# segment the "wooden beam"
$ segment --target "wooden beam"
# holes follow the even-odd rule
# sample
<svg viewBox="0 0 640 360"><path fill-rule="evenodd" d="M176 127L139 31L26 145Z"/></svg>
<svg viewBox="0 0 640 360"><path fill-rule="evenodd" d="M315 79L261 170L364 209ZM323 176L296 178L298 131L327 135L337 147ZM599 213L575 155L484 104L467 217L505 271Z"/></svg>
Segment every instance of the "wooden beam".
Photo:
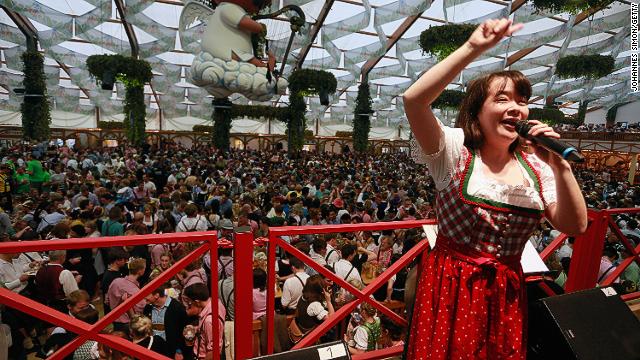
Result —
<svg viewBox="0 0 640 360"><path fill-rule="evenodd" d="M123 26L127 35L131 49L131 56L137 60L139 53L139 46L135 32L132 25L126 20L126 7L123 0L114 0Z"/></svg>
<svg viewBox="0 0 640 360"><path fill-rule="evenodd" d="M545 44L533 47L522 49L518 51L512 55L508 57L506 67L508 67L512 65L516 62L539 48ZM596 12L602 9L602 7L598 8L591 8L584 11L577 16L574 25L576 25L580 23Z"/></svg>
<svg viewBox="0 0 640 360"><path fill-rule="evenodd" d="M410 16L405 19L402 24L398 27L387 41L385 45L384 53L379 56L369 59L363 66L361 72L363 79L367 78L369 72L386 54L397 42L415 22L419 18L421 14Z"/></svg>
<svg viewBox="0 0 640 360"><path fill-rule="evenodd" d="M309 44L303 47L300 52L295 66L296 69L301 69L302 65L318 34L321 28L324 23L329 12L335 0L326 0L310 32L310 40Z"/></svg>
<svg viewBox="0 0 640 360"><path fill-rule="evenodd" d="M25 35L26 41L26 46L28 51L37 51L38 32L34 25L29 21L29 19L18 13L10 9L5 5L0 5L0 8L2 8L10 18L18 27L21 32Z"/></svg>

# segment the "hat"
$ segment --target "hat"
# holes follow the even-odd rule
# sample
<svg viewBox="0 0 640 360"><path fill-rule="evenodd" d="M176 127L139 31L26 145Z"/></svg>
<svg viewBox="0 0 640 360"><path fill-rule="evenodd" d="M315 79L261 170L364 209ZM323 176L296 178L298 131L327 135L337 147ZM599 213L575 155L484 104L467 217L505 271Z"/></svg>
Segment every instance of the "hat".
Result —
<svg viewBox="0 0 640 360"><path fill-rule="evenodd" d="M233 230L234 228L234 226L231 220L229 219L224 219L220 221L219 225L220 229L229 230Z"/></svg>
<svg viewBox="0 0 640 360"><path fill-rule="evenodd" d="M334 200L332 204L337 208L342 208L344 207L344 203L342 199L338 198Z"/></svg>

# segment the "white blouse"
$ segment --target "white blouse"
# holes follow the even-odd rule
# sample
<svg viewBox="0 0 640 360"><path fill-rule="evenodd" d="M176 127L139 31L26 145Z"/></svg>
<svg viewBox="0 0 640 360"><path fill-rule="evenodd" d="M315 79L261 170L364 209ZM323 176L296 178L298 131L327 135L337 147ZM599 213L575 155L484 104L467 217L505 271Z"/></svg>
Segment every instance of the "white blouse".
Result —
<svg viewBox="0 0 640 360"><path fill-rule="evenodd" d="M473 170L467 188L467 194L477 197L520 207L544 210L545 205L534 186L535 182L523 164L518 161L519 167L523 174L527 184L517 185L512 185L501 183L493 178L486 175L482 170L484 166L480 155L477 151L474 159ZM449 186L456 167L459 163L464 145L464 134L462 129L446 127L439 121L441 134L438 149L435 153L426 155L416 140L412 138L410 146L413 159L418 163L426 164L435 183L436 189L440 191ZM534 154L528 156L529 162L538 169L544 200L548 206L557 202L555 180L551 168Z"/></svg>

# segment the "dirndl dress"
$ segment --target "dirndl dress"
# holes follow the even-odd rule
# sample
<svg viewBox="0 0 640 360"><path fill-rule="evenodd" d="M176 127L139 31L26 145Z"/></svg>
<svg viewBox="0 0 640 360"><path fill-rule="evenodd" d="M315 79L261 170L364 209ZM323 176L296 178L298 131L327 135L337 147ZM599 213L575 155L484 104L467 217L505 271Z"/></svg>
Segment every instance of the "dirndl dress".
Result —
<svg viewBox="0 0 640 360"><path fill-rule="evenodd" d="M436 184L436 207L439 231L435 247L429 255L423 257L417 288L406 358L435 360L456 359L524 360L526 356L526 297L520 258L526 242L541 221L547 201L555 202L555 183L550 168L534 155L519 153L514 154L528 184L518 186L501 184L483 174L481 156L463 146L464 137L461 130L442 127L444 136L437 154L424 155L416 141L412 145L415 160L427 164Z"/></svg>

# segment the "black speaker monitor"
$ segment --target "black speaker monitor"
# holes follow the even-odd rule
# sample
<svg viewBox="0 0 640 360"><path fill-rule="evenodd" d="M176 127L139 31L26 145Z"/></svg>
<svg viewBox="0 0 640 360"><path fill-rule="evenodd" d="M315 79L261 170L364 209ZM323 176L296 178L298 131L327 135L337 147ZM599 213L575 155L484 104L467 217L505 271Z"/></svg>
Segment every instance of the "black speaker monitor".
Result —
<svg viewBox="0 0 640 360"><path fill-rule="evenodd" d="M335 342L327 343L302 349L289 351L271 355L254 358L254 359L269 360L297 360L301 359L308 360L350 360L351 358L347 345L342 341L337 341Z"/></svg>
<svg viewBox="0 0 640 360"><path fill-rule="evenodd" d="M612 288L598 288L541 299L530 307L527 360L558 359L595 360L640 360L640 321L631 311L628 306Z"/></svg>

